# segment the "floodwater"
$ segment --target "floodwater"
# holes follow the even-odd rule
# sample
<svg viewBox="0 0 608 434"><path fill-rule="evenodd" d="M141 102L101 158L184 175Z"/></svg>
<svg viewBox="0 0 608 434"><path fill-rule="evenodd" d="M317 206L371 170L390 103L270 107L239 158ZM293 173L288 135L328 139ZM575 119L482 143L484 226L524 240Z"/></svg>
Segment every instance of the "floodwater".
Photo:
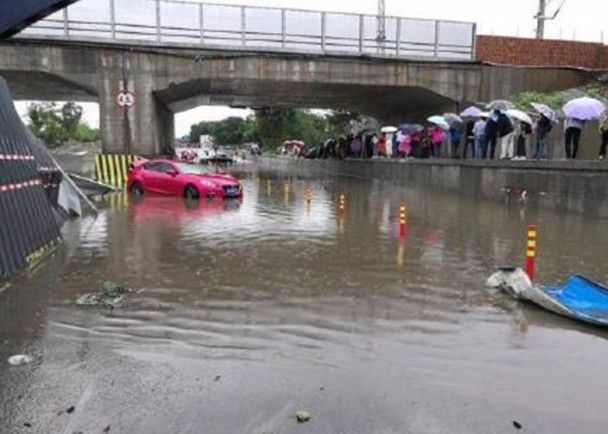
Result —
<svg viewBox="0 0 608 434"><path fill-rule="evenodd" d="M353 178L305 179L252 171L242 174L246 195L242 202L185 204L181 199L147 197L138 205L119 195L109 199L99 217L72 221L64 225L65 248L29 275L16 278L0 294L0 433L101 433L104 429L120 433L501 433L517 432L536 433L605 433L608 429L608 374L608 332L579 324L513 301L483 286L495 264L519 264L523 261L526 223L540 224L539 281L554 283L573 271L605 280L607 233L604 221L529 209L519 202L495 204ZM76 307L78 294L96 290L108 279L133 289L122 307L114 309ZM7 357L19 353L33 354L35 361L28 366L8 366ZM407 205L407 228L402 238L398 230L399 205ZM293 416L300 409L313 415L310 422L299 425ZM337 209L341 192L347 197L344 214ZM309 205L304 198L309 188L312 198Z"/></svg>

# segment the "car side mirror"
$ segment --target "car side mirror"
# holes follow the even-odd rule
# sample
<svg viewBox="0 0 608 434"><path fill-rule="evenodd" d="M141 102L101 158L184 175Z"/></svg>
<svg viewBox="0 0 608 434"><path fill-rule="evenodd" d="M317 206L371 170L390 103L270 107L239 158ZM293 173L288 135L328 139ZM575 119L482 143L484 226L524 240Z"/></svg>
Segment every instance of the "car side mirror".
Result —
<svg viewBox="0 0 608 434"><path fill-rule="evenodd" d="M176 177L178 174L177 170L173 169L170 169L166 171L167 174L173 177Z"/></svg>

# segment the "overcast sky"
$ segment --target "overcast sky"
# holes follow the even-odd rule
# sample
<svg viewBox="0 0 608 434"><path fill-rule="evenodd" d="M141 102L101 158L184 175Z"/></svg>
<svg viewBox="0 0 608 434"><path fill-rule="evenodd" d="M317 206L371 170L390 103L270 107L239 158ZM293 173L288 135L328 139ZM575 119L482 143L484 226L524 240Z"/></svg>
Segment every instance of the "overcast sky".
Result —
<svg viewBox="0 0 608 434"><path fill-rule="evenodd" d="M538 0L508 0L504 1L492 0L386 0L387 15L477 22L478 26L478 33L529 37L534 35L535 25L534 16L538 8ZM556 20L547 22L546 38L569 39L598 42L602 40L602 31L605 31L608 41L608 0L567 0ZM225 0L210 3L289 7L307 9L375 14L377 6L377 0L351 0L347 1L305 0ZM231 115L246 116L251 112L244 110L233 110L223 107L204 107L176 114L176 134L180 136L187 133L191 124L201 120L218 120ZM95 104L85 104L85 116L90 125L97 126L99 122L98 110ZM548 12L552 14L563 0L548 0ZM19 103L19 111L25 113L25 104Z"/></svg>

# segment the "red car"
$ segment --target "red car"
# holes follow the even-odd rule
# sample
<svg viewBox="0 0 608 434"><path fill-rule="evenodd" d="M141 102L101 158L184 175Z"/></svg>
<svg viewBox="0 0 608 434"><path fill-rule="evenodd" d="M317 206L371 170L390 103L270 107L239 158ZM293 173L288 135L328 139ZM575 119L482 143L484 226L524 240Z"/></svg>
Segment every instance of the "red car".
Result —
<svg viewBox="0 0 608 434"><path fill-rule="evenodd" d="M214 172L207 166L164 160L139 160L130 167L127 179L127 185L128 191L135 195L140 195L146 193L153 193L166 195L179 196L192 199L203 198L235 198L242 197L243 193L242 187L237 179L228 175Z"/></svg>

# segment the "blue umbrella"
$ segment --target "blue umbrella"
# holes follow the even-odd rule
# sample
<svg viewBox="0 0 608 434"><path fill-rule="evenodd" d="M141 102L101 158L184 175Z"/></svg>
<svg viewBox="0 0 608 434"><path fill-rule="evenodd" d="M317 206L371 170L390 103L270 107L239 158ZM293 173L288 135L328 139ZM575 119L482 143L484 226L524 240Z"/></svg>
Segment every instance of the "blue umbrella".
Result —
<svg viewBox="0 0 608 434"><path fill-rule="evenodd" d="M399 132L400 130L403 134L410 135L422 132L425 128L421 125L417 124L402 124L398 129Z"/></svg>

